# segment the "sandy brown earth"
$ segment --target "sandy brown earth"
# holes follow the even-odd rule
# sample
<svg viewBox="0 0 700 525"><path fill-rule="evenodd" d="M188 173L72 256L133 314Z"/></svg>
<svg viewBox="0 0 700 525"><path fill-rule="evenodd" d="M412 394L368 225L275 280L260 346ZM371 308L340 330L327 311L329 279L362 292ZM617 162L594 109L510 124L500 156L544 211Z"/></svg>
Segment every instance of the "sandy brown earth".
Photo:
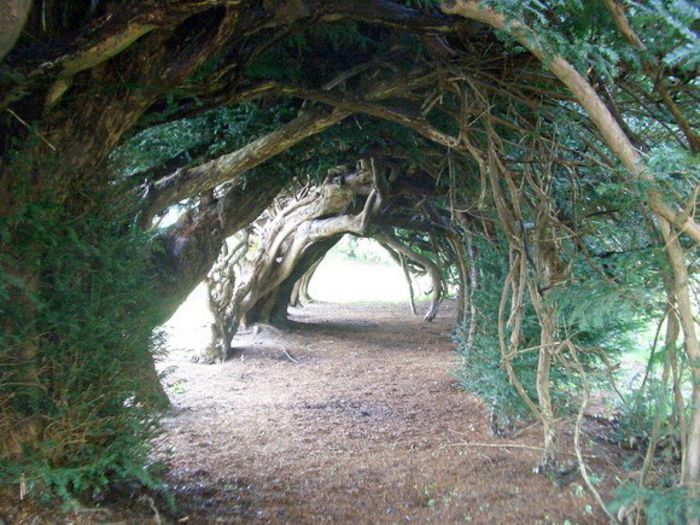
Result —
<svg viewBox="0 0 700 525"><path fill-rule="evenodd" d="M78 522L167 523L480 523L598 523L606 521L578 479L560 488L544 476L532 473L539 457L539 437L536 426L511 439L491 435L488 412L481 403L457 387L451 373L457 357L450 336L453 319L449 304L432 324L412 316L405 306L396 304L348 305L315 304L293 311L290 331L283 333L267 328L240 336L230 360L220 365L208 366L191 363L191 350L173 349L166 364L172 368L165 382L174 407L156 444L155 458L167 465L166 482L177 500L177 511L168 511L160 499L141 499L139 511L80 514ZM591 463L595 469L607 469L608 482L612 478L603 448L587 449L602 458Z"/></svg>
<svg viewBox="0 0 700 525"><path fill-rule="evenodd" d="M517 523L587 523L602 519L577 481L560 490L548 478L532 473L539 451L501 445L538 445L538 433L510 441L491 436L488 413L480 402L458 388L451 374L456 357L450 335L453 320L449 308L432 324L413 317L400 305L342 305L314 304L293 313L294 325L285 335L265 327L258 335L243 335L229 361L213 368L189 363L190 352L173 352L171 359L176 368L167 381L175 410L158 445L159 455L171 469L168 479L180 502L178 518L191 523L218 522L303 523Z"/></svg>

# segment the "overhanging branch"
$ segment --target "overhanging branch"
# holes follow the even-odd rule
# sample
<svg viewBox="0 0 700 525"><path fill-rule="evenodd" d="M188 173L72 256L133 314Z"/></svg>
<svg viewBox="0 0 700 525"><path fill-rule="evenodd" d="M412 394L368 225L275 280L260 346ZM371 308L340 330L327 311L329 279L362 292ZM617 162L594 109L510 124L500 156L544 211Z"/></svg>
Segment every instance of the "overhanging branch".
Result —
<svg viewBox="0 0 700 525"><path fill-rule="evenodd" d="M328 112L320 109L302 112L297 118L278 129L260 138L233 152L192 168L182 169L156 182L150 190L144 216L149 218L168 206L188 197L214 188L222 183L229 182L246 171L256 167L270 158L285 151L306 138L321 132L343 120L350 113L338 109Z"/></svg>

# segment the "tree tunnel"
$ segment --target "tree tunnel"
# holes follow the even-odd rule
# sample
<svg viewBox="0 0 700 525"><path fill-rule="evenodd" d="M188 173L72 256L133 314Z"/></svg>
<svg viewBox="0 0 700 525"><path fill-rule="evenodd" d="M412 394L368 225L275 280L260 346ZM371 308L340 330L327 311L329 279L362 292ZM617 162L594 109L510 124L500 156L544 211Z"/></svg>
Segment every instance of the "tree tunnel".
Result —
<svg viewBox="0 0 700 525"><path fill-rule="evenodd" d="M436 208L420 202L425 195L398 184L397 166L386 166L381 156L359 160L354 170L328 175L320 185L306 184L279 195L272 206L246 228L231 245L225 244L206 280L211 310L215 320L212 326L212 341L204 357L207 362L223 359L240 324L266 323L284 325L288 306L297 304L305 292L316 265L345 233L377 240L403 268L410 283L410 273L417 270L427 274L432 282L432 296L425 320L430 321L435 317L446 287L445 280L462 256L458 243L450 243L459 235L449 224L449 218ZM460 289L459 309L466 307L467 273L462 271L456 274ZM431 179L425 172L416 171L410 177L429 186Z"/></svg>
<svg viewBox="0 0 700 525"><path fill-rule="evenodd" d="M682 437L682 464L674 466L674 486L696 495L700 476L700 355L693 301L700 229L696 219L698 187L697 9L653 5L643 8L612 0L594 6L586 2L324 0L8 1L8 14L0 13L0 357L0 460L22 467L8 470L13 483L27 474L67 495L74 488L108 483L101 472L82 480L75 434L83 435L99 456L117 441L142 452L157 405L167 404L153 363L154 329L168 319L200 281L206 280L215 325L203 362L222 360L240 324L284 323L288 306L302 301L316 264L344 233L367 237L381 243L407 274L424 272L434 283L426 322L435 316L448 282L458 287L458 324L465 362L485 364L543 427L542 469L552 469L557 460L559 407L588 402L589 375L615 371L609 364L636 320L664 320L666 368L660 376L675 406L666 427ZM41 465L68 469L78 478L52 478ZM139 471L124 453L112 472ZM655 436L640 485L642 489L657 441ZM177 221L167 224L163 218L177 208ZM690 396L681 384L692 376Z"/></svg>

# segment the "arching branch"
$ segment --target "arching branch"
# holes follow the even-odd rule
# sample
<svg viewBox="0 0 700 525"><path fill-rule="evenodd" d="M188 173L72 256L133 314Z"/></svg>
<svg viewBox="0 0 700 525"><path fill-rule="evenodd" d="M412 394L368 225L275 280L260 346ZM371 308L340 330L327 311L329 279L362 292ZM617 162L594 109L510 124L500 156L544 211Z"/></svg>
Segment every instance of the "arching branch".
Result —
<svg viewBox="0 0 700 525"><path fill-rule="evenodd" d="M305 109L292 121L239 149L198 166L190 168L180 169L154 183L150 189L144 215L146 222L166 207L183 199L213 188L225 182L233 180L244 172L257 166L274 156L285 151L308 137L322 132L346 118L352 111L352 107L345 108L340 106L331 111L320 108ZM393 78L388 81L381 81L368 88L365 96L368 101L376 101L395 96L404 91L425 84L433 79L432 75L417 74L409 77ZM297 96L279 86L274 89L277 94ZM320 102L333 102L338 101L329 94L327 99ZM271 86L267 83L264 92L272 91Z"/></svg>
<svg viewBox="0 0 700 525"><path fill-rule="evenodd" d="M196 208L187 212L173 225L156 233L153 245L153 253L154 265L157 269L157 288L164 302L162 306L163 322L172 314L181 303L204 278L219 254L224 240L250 224L270 205L275 197L287 183L284 177L272 177L261 175L250 180L245 184L234 184L220 199L210 201L202 208Z"/></svg>
<svg viewBox="0 0 700 525"><path fill-rule="evenodd" d="M355 97L339 97L329 93L290 86L280 86L279 91L284 94L324 103L345 111L356 113L362 113L402 125L414 130L426 138L441 145L452 148L458 147L458 139L432 126L422 115L411 115L380 105L375 102Z"/></svg>
<svg viewBox="0 0 700 525"><path fill-rule="evenodd" d="M158 181L153 185L146 208L145 217L149 219L166 207L183 199L214 188L225 182L232 182L243 173L259 165L274 156L285 151L306 138L323 131L347 117L349 113L339 110L328 112L321 109L315 109L308 111L304 111L294 120L235 151L196 167L177 170L175 173Z"/></svg>
<svg viewBox="0 0 700 525"><path fill-rule="evenodd" d="M605 142L631 174L647 181L653 182L652 176L646 172L647 168L644 162L609 110L590 84L563 56L548 51L539 36L527 25L517 20L506 20L505 16L491 8L482 7L478 0L443 0L440 5L443 11L450 14L457 14L486 24L497 30L505 32L514 38L547 66L550 71L567 87L586 112ZM651 206L655 213L673 224L700 245L700 227L693 217L677 212L666 203L658 191L650 189L647 194Z"/></svg>
<svg viewBox="0 0 700 525"><path fill-rule="evenodd" d="M432 321L437 314L442 296L442 278L439 270L436 264L428 258L415 252L403 244L392 234L386 231L380 231L372 235L376 240L388 246L396 252L405 257L415 262L426 270L431 278L432 286L432 298L431 303L424 317L425 321Z"/></svg>

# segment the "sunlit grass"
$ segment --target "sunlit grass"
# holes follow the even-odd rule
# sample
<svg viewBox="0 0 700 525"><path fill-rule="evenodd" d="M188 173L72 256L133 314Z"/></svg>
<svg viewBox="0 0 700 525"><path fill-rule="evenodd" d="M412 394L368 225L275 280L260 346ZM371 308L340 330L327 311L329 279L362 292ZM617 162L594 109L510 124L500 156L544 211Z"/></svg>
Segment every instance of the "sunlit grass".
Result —
<svg viewBox="0 0 700 525"><path fill-rule="evenodd" d="M326 256L314 275L309 287L310 294L314 300L333 303L376 302L408 303L409 291L401 267L389 257L387 253L377 242L366 239L356 239L346 235ZM429 284L419 279L414 285L417 301Z"/></svg>

